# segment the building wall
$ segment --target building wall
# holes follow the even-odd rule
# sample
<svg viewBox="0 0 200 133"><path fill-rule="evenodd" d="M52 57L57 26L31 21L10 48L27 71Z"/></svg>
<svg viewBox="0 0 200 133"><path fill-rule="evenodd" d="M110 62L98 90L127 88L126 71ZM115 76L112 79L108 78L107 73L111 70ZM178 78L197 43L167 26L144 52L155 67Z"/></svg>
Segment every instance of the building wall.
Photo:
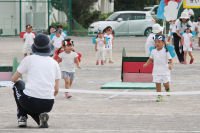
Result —
<svg viewBox="0 0 200 133"><path fill-rule="evenodd" d="M94 10L101 11L102 14L113 12L114 12L114 0L98 0L98 2L94 3L95 4L91 7L91 11L96 11Z"/></svg>
<svg viewBox="0 0 200 133"><path fill-rule="evenodd" d="M47 29L48 27L48 1L46 0L46 2L22 2L21 9L21 25L22 31L25 31L25 26L28 24L32 25L34 30L37 32L42 32L42 31ZM16 35L20 33L20 15L19 2L1 2L0 0L0 35ZM57 22L66 23L67 18L65 14L65 13L59 11L55 9L51 9L53 10L50 10L50 24L53 22ZM3 34L1 34L1 31L3 31Z"/></svg>
<svg viewBox="0 0 200 133"><path fill-rule="evenodd" d="M19 33L19 7L18 3L14 2L14 3L7 2L4 2L0 3L0 28L3 32L3 34L14 34L14 35L18 33Z"/></svg>

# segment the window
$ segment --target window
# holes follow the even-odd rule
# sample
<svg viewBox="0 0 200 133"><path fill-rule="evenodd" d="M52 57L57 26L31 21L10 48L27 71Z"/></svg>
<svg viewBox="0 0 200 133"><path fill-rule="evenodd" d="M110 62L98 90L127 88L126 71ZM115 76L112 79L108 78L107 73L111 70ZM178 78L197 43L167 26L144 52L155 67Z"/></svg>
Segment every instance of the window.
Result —
<svg viewBox="0 0 200 133"><path fill-rule="evenodd" d="M118 18L122 18L123 20L124 21L131 20L131 14L130 13L128 14L120 14L116 19L117 21Z"/></svg>
<svg viewBox="0 0 200 133"><path fill-rule="evenodd" d="M146 14L132 14L132 18L134 18L131 20L142 20L146 18Z"/></svg>

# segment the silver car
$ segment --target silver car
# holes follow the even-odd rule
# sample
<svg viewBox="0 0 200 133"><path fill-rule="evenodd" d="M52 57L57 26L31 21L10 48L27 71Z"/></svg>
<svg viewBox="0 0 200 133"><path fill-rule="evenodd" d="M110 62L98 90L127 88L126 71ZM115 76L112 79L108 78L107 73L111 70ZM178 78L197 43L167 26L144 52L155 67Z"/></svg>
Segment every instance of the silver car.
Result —
<svg viewBox="0 0 200 133"><path fill-rule="evenodd" d="M90 25L88 29L88 35L94 35L96 34L98 30L104 30L107 26L111 26L115 35L143 35L147 36L151 33L152 29L152 27L156 22L151 15L151 12L149 11L118 11L109 16L105 21L101 21L95 22Z"/></svg>

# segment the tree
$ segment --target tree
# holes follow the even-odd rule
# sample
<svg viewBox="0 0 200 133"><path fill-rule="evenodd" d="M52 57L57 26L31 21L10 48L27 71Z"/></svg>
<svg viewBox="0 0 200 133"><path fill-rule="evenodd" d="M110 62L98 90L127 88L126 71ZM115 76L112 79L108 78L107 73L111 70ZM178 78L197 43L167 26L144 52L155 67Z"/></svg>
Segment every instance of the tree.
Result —
<svg viewBox="0 0 200 133"><path fill-rule="evenodd" d="M97 0L72 0L72 15L73 19L75 19L78 23L82 25L86 28L87 28L86 18L90 15L90 8L94 3L95 2L99 1ZM56 9L60 11L66 12L65 13L68 17L69 15L69 0L51 0L51 5Z"/></svg>
<svg viewBox="0 0 200 133"><path fill-rule="evenodd" d="M144 10L144 7L150 5L156 5L158 4L160 0L115 0L114 3L115 11L131 10Z"/></svg>

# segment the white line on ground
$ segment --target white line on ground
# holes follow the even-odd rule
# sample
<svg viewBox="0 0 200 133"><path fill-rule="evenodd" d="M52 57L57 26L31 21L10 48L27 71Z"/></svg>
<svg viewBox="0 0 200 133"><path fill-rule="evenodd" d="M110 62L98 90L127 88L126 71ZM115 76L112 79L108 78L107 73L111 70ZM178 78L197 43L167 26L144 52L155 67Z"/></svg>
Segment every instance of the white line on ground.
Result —
<svg viewBox="0 0 200 133"><path fill-rule="evenodd" d="M108 100L111 99L120 95L121 94L115 94L117 95L113 95L104 99ZM122 91L124 92L128 92L127 88L126 90Z"/></svg>
<svg viewBox="0 0 200 133"><path fill-rule="evenodd" d="M104 129L76 129L62 128L56 129L58 128L54 129L49 128L44 130L41 130L43 132L50 132L54 131L59 132L57 131L62 131L66 130L68 132L80 132L78 133L85 132L102 132L100 133L109 132L122 132L127 133L131 132L129 133L141 132L148 133L146 132L151 133L199 133L200 131L196 130L195 131L189 130L182 131L180 130L133 130L135 129L131 130L132 129L128 130L124 130L122 129L118 130L114 129L116 130L109 129L111 130L107 129L108 130ZM34 128L35 129L27 128L22 128L24 129L18 128L10 129L2 128L4 129L0 129L0 131L36 131L37 129L37 131L40 129Z"/></svg>
<svg viewBox="0 0 200 133"><path fill-rule="evenodd" d="M65 89L59 89L59 92L68 92L75 93L90 94L96 94L111 95L129 95L134 96L132 95L139 96L148 96L155 95L153 96L162 95L200 95L200 91L184 91L168 92L121 92L105 91L97 91L85 90L81 90Z"/></svg>

